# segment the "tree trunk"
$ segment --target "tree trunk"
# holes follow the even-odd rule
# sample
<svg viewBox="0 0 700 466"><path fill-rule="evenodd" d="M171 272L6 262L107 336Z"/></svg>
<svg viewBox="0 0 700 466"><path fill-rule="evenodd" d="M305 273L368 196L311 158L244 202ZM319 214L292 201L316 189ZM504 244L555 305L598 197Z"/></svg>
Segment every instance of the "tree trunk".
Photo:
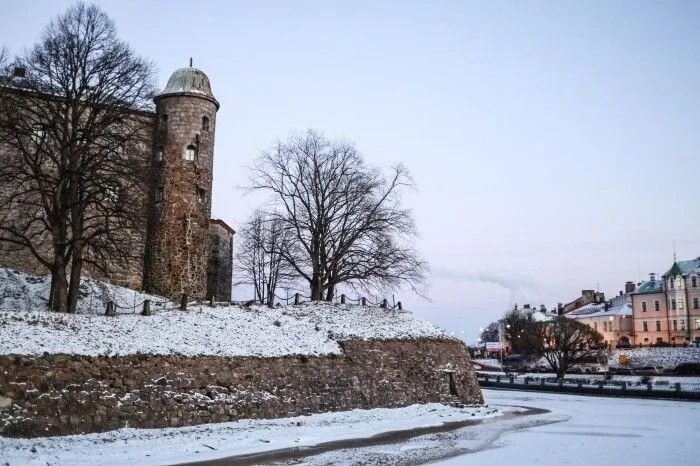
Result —
<svg viewBox="0 0 700 466"><path fill-rule="evenodd" d="M334 285L332 284L328 286L326 294L326 301L331 302L333 301L334 297Z"/></svg>
<svg viewBox="0 0 700 466"><path fill-rule="evenodd" d="M80 286L82 267L83 263L82 256L82 251L83 247L82 244L76 244L73 254L71 265L70 281L68 291L68 313L75 313L77 309L77 303L80 292Z"/></svg>
<svg viewBox="0 0 700 466"><path fill-rule="evenodd" d="M65 266L62 262L62 257L56 257L51 271L51 290L49 300L49 306L51 310L58 312L67 312L68 308L67 296L68 284L65 273Z"/></svg>
<svg viewBox="0 0 700 466"><path fill-rule="evenodd" d="M310 292L312 301L318 301L323 300L323 289L320 274L314 273L311 280L310 285Z"/></svg>

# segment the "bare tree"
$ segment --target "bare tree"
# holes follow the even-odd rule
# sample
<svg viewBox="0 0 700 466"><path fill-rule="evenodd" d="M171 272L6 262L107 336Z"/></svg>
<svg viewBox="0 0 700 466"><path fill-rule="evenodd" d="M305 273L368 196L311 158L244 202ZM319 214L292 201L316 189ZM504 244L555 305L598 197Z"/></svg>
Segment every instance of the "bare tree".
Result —
<svg viewBox="0 0 700 466"><path fill-rule="evenodd" d="M603 346L603 338L601 334L588 326L576 320L563 316L559 316L547 322L538 323L534 333L538 335L541 347L540 351L549 364L556 373L558 378L563 378L569 368L589 357L597 355Z"/></svg>
<svg viewBox="0 0 700 466"><path fill-rule="evenodd" d="M483 342L498 342L500 337L499 333L499 329L500 325L499 322L491 322L481 331L480 336L480 340Z"/></svg>
<svg viewBox="0 0 700 466"><path fill-rule="evenodd" d="M352 144L344 141L330 141L318 132L310 130L303 134L291 136L286 143L279 142L270 150L261 155L252 170L252 189L265 190L273 194L273 204L279 212L276 216L290 233L292 240L289 248L283 252L284 258L309 285L312 300L333 299L337 287L342 284L385 291L407 285L416 290L423 284L428 264L418 256L411 242L416 233L411 211L400 206L400 194L403 189L413 187L413 182L407 170L401 165L392 167L388 177L381 170L369 167Z"/></svg>
<svg viewBox="0 0 700 466"><path fill-rule="evenodd" d="M130 258L128 236L132 228L143 221L143 214L136 199L142 198L145 187L147 159L143 154L152 150L149 146L151 117L142 111L150 109L154 86L152 64L136 55L127 44L118 39L113 21L96 6L77 3L48 25L38 43L28 52L14 60L13 67L22 71L3 83L0 110L0 155L3 159L0 168L0 210L4 216L0 225L0 241L25 249L52 274L50 305L53 310L74 312L78 298L80 278L84 263L106 272L112 262L127 262Z"/></svg>
<svg viewBox="0 0 700 466"><path fill-rule="evenodd" d="M235 268L243 278L238 284L252 284L256 298L270 306L274 305L275 293L278 287L288 285L293 281L296 274L284 257L284 251L289 248L289 230L285 229L283 223L278 217L256 211L241 229L241 241L236 255Z"/></svg>

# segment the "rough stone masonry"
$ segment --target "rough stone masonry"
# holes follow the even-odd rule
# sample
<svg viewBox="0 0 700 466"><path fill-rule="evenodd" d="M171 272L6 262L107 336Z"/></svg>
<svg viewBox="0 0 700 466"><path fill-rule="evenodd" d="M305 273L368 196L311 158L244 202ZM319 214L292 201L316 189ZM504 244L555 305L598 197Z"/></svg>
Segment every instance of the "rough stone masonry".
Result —
<svg viewBox="0 0 700 466"><path fill-rule="evenodd" d="M396 407L429 402L480 404L483 400L465 345L455 340L419 339L395 341L342 341L344 354L340 356L294 356L270 358L240 357L134 355L126 357L96 357L61 355L25 356L0 356L0 434L17 437L30 437L97 432L126 427L149 428L176 427L249 418L272 418L357 408Z"/></svg>

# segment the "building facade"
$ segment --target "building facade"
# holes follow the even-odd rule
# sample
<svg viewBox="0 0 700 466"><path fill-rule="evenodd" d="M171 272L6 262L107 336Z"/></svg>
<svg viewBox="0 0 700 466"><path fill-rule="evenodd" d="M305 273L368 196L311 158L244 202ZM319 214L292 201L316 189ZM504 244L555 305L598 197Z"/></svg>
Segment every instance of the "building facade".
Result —
<svg viewBox="0 0 700 466"><path fill-rule="evenodd" d="M231 300L232 246L234 231L221 220L211 221L211 202L216 114L220 106L212 92L208 77L199 69L190 66L174 71L164 90L155 96L155 112L139 112L137 117L146 122L143 138L126 148L135 163L144 167L144 186L129 186L127 196L144 213L142 222L124 232L122 241L130 256L126 262L109 264L106 270L85 266L84 275L171 298L206 299ZM46 273L46 269L27 250L5 242L0 242L0 266L16 269L35 274ZM11 205L0 213L1 218L14 218L25 214ZM9 160L14 156L7 147L0 147L0 159ZM0 86L0 92L11 92L15 90ZM50 241L40 247L51 248ZM211 273L215 275L215 280L207 279ZM212 256L215 270L211 272Z"/></svg>
<svg viewBox="0 0 700 466"><path fill-rule="evenodd" d="M632 295L632 303L635 325L636 343L642 345L685 345L692 341L700 341L700 257L685 261L675 261L669 270L659 278L654 274L650 274L650 280L642 283Z"/></svg>

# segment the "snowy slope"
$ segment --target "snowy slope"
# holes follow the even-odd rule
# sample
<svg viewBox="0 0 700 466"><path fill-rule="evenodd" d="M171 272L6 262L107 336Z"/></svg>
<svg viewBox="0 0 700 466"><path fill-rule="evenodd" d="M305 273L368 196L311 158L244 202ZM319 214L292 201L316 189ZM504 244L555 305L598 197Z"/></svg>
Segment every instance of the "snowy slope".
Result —
<svg viewBox="0 0 700 466"><path fill-rule="evenodd" d="M164 298L150 295L126 288L90 279L84 278L81 281L81 296L78 302L77 313L104 314L108 301L116 303L118 313L131 313L140 311L140 304L146 299L151 299L155 308L173 305ZM47 306L50 289L50 276L32 276L12 269L0 268L0 310L25 310L44 310Z"/></svg>
<svg viewBox="0 0 700 466"><path fill-rule="evenodd" d="M110 317L95 313L79 314L60 314L46 311L41 299L49 293L46 281L21 274L6 271L0 277L1 308L0 315L0 354L23 354L62 353L84 355L126 355L139 353L162 354L274 357L293 354L320 355L343 353L337 341L352 339L375 339L452 338L438 327L405 311L326 303L312 303L271 309L261 306L246 307L233 305L225 307L196 306L185 312L179 310L155 308L155 315L144 317L127 309L128 313ZM123 306L134 300L133 291L88 280L83 303L100 302L106 298L121 300ZM146 296L138 294L137 300Z"/></svg>

